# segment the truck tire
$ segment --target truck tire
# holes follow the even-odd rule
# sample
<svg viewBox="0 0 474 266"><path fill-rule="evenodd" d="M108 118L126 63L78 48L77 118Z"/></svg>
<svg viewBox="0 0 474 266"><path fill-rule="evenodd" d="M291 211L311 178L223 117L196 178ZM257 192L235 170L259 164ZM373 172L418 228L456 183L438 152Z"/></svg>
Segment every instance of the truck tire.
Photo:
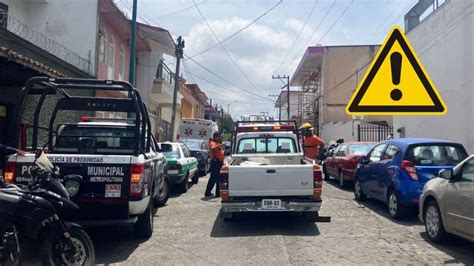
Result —
<svg viewBox="0 0 474 266"><path fill-rule="evenodd" d="M365 201L367 198L366 194L363 192L362 187L360 183L360 182L356 176L354 187L354 196L356 200L356 201L361 202Z"/></svg>
<svg viewBox="0 0 474 266"><path fill-rule="evenodd" d="M154 206L156 207L160 207L164 206L167 202L169 198L171 189L171 184L168 178L165 178L163 186L161 190L160 189L154 199Z"/></svg>
<svg viewBox="0 0 474 266"><path fill-rule="evenodd" d="M188 172L182 182L178 184L178 189L179 193L186 193L188 190L188 184L189 174Z"/></svg>
<svg viewBox="0 0 474 266"><path fill-rule="evenodd" d="M153 232L153 206L151 198L148 205L148 206L146 210L143 214L139 216L138 220L134 225L134 232L136 236L137 237L141 239L148 239L152 236Z"/></svg>
<svg viewBox="0 0 474 266"><path fill-rule="evenodd" d="M303 216L307 221L312 222L316 222L317 218L319 217L319 213L316 211L305 211L307 212L303 212Z"/></svg>
<svg viewBox="0 0 474 266"><path fill-rule="evenodd" d="M192 184L198 184L200 175L200 173L198 174L199 173L195 173L192 178Z"/></svg>

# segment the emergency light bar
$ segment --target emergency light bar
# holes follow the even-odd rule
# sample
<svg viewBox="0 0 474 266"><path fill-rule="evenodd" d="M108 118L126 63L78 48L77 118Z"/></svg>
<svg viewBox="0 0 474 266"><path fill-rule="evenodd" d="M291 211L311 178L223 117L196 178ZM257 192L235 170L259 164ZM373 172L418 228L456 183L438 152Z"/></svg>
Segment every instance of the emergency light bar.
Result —
<svg viewBox="0 0 474 266"><path fill-rule="evenodd" d="M109 122L107 121L120 122L130 122L132 123L136 120L133 118L112 118L94 117L90 117L86 115L82 115L84 116L81 116L81 122L95 122L102 121Z"/></svg>
<svg viewBox="0 0 474 266"><path fill-rule="evenodd" d="M297 130L297 125L296 121L292 120L293 121L287 120L283 120L279 121L277 120L275 121L270 121L275 124L269 124L269 121L240 121L236 122L236 132L252 132L285 131L293 131Z"/></svg>

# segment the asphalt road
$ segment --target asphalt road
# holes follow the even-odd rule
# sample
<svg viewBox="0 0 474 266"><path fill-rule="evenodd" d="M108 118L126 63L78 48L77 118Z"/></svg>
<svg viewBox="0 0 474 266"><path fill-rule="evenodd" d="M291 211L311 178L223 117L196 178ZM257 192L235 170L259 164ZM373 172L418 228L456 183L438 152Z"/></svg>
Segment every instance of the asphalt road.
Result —
<svg viewBox="0 0 474 266"><path fill-rule="evenodd" d="M97 264L145 265L216 265L220 264L241 265L247 264L256 265L349 264L434 264L447 263L474 264L474 244L457 238L442 246L433 244L427 241L423 226L414 215L401 222L391 220L382 204L370 201L361 205L354 201L352 190L340 190L334 182L325 182L323 189L324 200L320 215L332 217L331 223L310 223L300 216L285 214L238 215L230 224L218 218L220 203L218 199L205 200L202 198L207 178L201 178L199 184L194 186L185 194L173 196L165 207L158 209L155 218L155 228L153 237L147 241L136 241L129 227L118 227L89 231L96 248Z"/></svg>

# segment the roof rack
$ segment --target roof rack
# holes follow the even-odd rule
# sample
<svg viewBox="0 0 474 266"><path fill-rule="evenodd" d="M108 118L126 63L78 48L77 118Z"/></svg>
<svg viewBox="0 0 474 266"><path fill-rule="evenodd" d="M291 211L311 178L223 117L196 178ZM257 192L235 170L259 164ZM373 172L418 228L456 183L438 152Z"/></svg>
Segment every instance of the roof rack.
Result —
<svg viewBox="0 0 474 266"><path fill-rule="evenodd" d="M135 114L134 120L136 128L135 131L136 136L143 135L135 149L135 154L146 146L145 139L145 130L151 131L148 119L147 111L138 91L129 83L124 81L105 80L70 78L33 77L28 80L23 88L18 112L16 112L17 130L18 132L28 95L40 95L39 99L36 105L33 118L32 149L36 151L38 144L38 127L40 112L45 102L46 96L51 95L56 95L63 96L57 102L52 114L49 125L50 130L48 137L49 149L52 149L52 141L53 137L52 130L58 111L62 110L83 111L98 111L125 112L129 114ZM95 91L119 91L126 92L126 98L100 97L92 96L78 96L68 93L69 90L89 91L95 95Z"/></svg>

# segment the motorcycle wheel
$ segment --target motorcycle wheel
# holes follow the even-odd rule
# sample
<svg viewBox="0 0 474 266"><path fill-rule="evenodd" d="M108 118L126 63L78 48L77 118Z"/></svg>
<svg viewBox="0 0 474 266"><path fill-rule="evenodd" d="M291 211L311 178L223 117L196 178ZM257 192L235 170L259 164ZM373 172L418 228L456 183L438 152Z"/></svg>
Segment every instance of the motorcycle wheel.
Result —
<svg viewBox="0 0 474 266"><path fill-rule="evenodd" d="M70 254L70 246L63 237L59 237L52 242L52 245L49 249L49 253L45 259L47 263L43 262L43 265L51 265L51 261L53 265L83 265L85 266L94 265L95 259L95 252L93 244L90 238L86 232L82 229L77 227L72 227L69 232L71 236L72 243L76 246L76 250L75 254Z"/></svg>

